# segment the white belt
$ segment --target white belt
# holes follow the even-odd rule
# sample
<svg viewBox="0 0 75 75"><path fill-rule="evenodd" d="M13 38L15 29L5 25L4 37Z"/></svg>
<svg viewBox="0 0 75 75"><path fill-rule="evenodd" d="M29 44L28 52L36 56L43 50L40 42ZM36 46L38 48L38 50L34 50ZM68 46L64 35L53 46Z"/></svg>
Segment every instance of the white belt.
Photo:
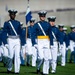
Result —
<svg viewBox="0 0 75 75"><path fill-rule="evenodd" d="M57 42L57 40L55 39L53 39L53 42Z"/></svg>
<svg viewBox="0 0 75 75"><path fill-rule="evenodd" d="M18 36L8 36L8 38L17 39L20 37Z"/></svg>

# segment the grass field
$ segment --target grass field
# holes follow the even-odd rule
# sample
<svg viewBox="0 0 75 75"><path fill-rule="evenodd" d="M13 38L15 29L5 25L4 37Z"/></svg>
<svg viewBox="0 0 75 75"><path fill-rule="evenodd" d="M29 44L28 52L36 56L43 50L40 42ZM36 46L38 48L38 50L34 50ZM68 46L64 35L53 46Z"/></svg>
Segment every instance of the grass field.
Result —
<svg viewBox="0 0 75 75"><path fill-rule="evenodd" d="M72 63L72 64L67 63L65 67L57 66L57 70L56 74L54 74L55 75L75 75L75 64ZM21 66L20 73L19 75L39 75L37 74L36 73L36 68L33 67ZM1 62L0 65L0 75L9 75L7 74L7 70L4 66L3 68L3 64ZM16 75L14 74L8 74L11 75ZM53 74L49 73L51 74L48 75L53 75ZM13 70L12 71L13 73Z"/></svg>
<svg viewBox="0 0 75 75"><path fill-rule="evenodd" d="M57 70L56 74L54 74L55 75L75 75L75 64L73 63L67 63L65 67L60 66L60 61L58 67L57 65ZM37 74L36 73L36 67L34 67L28 66L30 67L26 66L21 66L20 70L20 74L18 75L39 75ZM0 75L17 75L13 73L13 74L11 73L12 74L7 74L7 69L2 65L4 64L0 62ZM12 71L13 72L14 72L14 66ZM49 75L53 75L53 74L49 73ZM41 70L42 72L42 69ZM40 75L41 75L41 74L40 73Z"/></svg>

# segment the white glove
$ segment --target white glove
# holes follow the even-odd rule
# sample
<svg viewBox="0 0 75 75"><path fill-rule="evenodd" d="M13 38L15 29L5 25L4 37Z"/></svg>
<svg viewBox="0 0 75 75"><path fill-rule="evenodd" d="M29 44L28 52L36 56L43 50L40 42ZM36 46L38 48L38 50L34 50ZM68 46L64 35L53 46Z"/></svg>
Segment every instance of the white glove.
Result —
<svg viewBox="0 0 75 75"><path fill-rule="evenodd" d="M50 46L51 50L53 49L53 45Z"/></svg>
<svg viewBox="0 0 75 75"><path fill-rule="evenodd" d="M22 46L21 49L26 49L27 45L28 44L26 44Z"/></svg>
<svg viewBox="0 0 75 75"><path fill-rule="evenodd" d="M61 50L63 47L63 45L60 45Z"/></svg>
<svg viewBox="0 0 75 75"><path fill-rule="evenodd" d="M70 46L68 46L68 49L70 49Z"/></svg>
<svg viewBox="0 0 75 75"><path fill-rule="evenodd" d="M27 44L23 45L26 47L27 47Z"/></svg>
<svg viewBox="0 0 75 75"><path fill-rule="evenodd" d="M9 49L8 44L5 44L5 46L8 50Z"/></svg>
<svg viewBox="0 0 75 75"><path fill-rule="evenodd" d="M27 48L27 44L26 44L22 46L23 47L21 48L26 50Z"/></svg>
<svg viewBox="0 0 75 75"><path fill-rule="evenodd" d="M22 49L26 48L24 47L26 46L22 46Z"/></svg>
<svg viewBox="0 0 75 75"><path fill-rule="evenodd" d="M68 52L68 47L66 49Z"/></svg>

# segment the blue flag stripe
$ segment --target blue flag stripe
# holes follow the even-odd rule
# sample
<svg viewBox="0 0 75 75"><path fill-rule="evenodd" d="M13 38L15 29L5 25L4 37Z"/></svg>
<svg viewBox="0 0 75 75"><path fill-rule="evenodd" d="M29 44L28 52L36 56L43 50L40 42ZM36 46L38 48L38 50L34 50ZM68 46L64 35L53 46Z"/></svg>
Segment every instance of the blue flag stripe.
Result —
<svg viewBox="0 0 75 75"><path fill-rule="evenodd" d="M26 16L26 24L30 21L32 17L31 12L29 6L29 4L28 4L26 13L25 18Z"/></svg>
<svg viewBox="0 0 75 75"><path fill-rule="evenodd" d="M31 10L26 16L26 23L27 25L28 21L30 21L32 17L31 12Z"/></svg>

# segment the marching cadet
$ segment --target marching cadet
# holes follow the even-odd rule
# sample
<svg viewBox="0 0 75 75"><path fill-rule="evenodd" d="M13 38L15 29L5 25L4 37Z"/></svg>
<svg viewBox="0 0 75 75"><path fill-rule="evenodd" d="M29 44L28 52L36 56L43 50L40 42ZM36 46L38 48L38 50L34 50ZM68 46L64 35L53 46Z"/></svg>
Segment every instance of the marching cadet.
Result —
<svg viewBox="0 0 75 75"><path fill-rule="evenodd" d="M43 62L43 75L48 75L49 73L49 61L52 59L51 54L50 48L50 44L53 45L53 38L51 30L51 28L50 24L46 21L45 20L47 12L43 10L44 11L39 11L38 13L40 21L39 21L34 24L33 35L32 39L32 43L35 48L38 48L38 56L37 69L37 73L39 74L40 73L40 69ZM37 43L35 40L37 36Z"/></svg>
<svg viewBox="0 0 75 75"><path fill-rule="evenodd" d="M32 66L36 67L34 66L36 66L36 61L37 57L36 54L37 56L36 50L33 46L32 48L32 42L31 38L32 40L33 31L33 27L35 22L35 18L31 18L30 22L30 26L28 26L27 39L26 41L27 45L27 66L31 65L30 64L30 58L32 55Z"/></svg>
<svg viewBox="0 0 75 75"><path fill-rule="evenodd" d="M69 28L71 28L71 31L68 35L70 42L70 48L71 52L70 57L70 61L69 61L71 64L74 56L74 64L75 62L75 25L73 25Z"/></svg>
<svg viewBox="0 0 75 75"><path fill-rule="evenodd" d="M26 45L27 47L26 42L26 29L27 28L23 27L23 22L20 22L20 23L22 30L20 38L21 40L21 54L20 59L21 57L21 65L24 66L25 66L26 56Z"/></svg>
<svg viewBox="0 0 75 75"><path fill-rule="evenodd" d="M61 34L58 28L56 27L55 22L56 16L50 16L46 19L48 19L48 21L50 24L52 28L53 41L53 47L51 47L52 60L51 66L52 66L51 74L52 73L56 73L57 60L57 56L58 48L58 40L62 46Z"/></svg>
<svg viewBox="0 0 75 75"><path fill-rule="evenodd" d="M2 60L5 68L7 65L6 65L8 57L8 49L4 46L3 42L4 44L3 40L4 42L3 30L3 28L1 28L0 33L0 50L1 54L0 55L2 56Z"/></svg>
<svg viewBox="0 0 75 75"><path fill-rule="evenodd" d="M69 44L69 38L67 34L67 29L66 27L63 27L63 32L66 33L67 42L66 40L65 44L66 42L66 58L65 56L66 60L66 64L67 62L68 58L67 60L68 56L67 58L68 54Z"/></svg>
<svg viewBox="0 0 75 75"><path fill-rule="evenodd" d="M7 68L7 72L10 73L11 73L12 67L12 60L14 56L14 65L15 71L14 69L15 73L15 74L19 74L20 68L20 37L19 39L21 31L21 26L19 21L17 20L15 20L16 15L17 11L15 10L8 10L9 15L10 19L11 20L6 21L4 24L4 30L3 28L4 34L3 32L4 38L4 44L7 49L8 47L8 61L7 66L8 64ZM8 33L8 37L7 35Z"/></svg>
<svg viewBox="0 0 75 75"><path fill-rule="evenodd" d="M59 45L59 51L61 54L61 66L65 66L66 62L66 58L65 60L66 54L66 48L67 48L69 44L68 45L69 41L68 43L68 38L66 37L66 33L64 33L63 29L64 25L63 24L59 24L58 26L62 36L63 44L62 48L60 48L60 42Z"/></svg>
<svg viewBox="0 0 75 75"><path fill-rule="evenodd" d="M0 28L0 61L2 61L3 52L2 41L2 30Z"/></svg>

